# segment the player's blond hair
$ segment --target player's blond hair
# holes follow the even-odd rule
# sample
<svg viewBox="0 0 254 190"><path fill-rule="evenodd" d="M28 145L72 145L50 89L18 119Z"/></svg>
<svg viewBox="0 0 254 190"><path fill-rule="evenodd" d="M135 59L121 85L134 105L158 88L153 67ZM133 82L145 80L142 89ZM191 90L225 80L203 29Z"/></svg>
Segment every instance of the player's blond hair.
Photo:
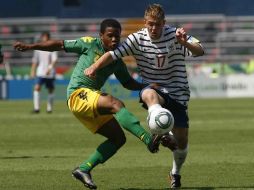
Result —
<svg viewBox="0 0 254 190"><path fill-rule="evenodd" d="M160 4L151 4L153 5L148 5L147 10L146 8L144 17L147 18L145 17L149 16L156 19L157 20L164 20L165 18L165 16L163 8Z"/></svg>

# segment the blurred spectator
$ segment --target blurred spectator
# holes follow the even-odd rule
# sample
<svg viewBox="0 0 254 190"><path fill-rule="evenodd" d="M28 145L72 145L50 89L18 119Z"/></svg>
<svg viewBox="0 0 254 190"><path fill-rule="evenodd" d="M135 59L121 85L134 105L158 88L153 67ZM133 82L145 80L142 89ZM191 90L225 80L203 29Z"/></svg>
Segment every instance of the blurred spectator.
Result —
<svg viewBox="0 0 254 190"><path fill-rule="evenodd" d="M82 25L84 24L79 24L76 29L77 32L86 32L87 30L86 26Z"/></svg>
<svg viewBox="0 0 254 190"><path fill-rule="evenodd" d="M253 74L254 72L254 58L252 58L251 60L250 58L248 65L247 63L246 72L248 74Z"/></svg>
<svg viewBox="0 0 254 190"><path fill-rule="evenodd" d="M20 32L20 30L18 26L17 25L13 25L11 29L11 32L14 34L19 34Z"/></svg>
<svg viewBox="0 0 254 190"><path fill-rule="evenodd" d="M2 49L2 45L0 43L0 64L4 63L3 62L3 58L4 58L2 51L1 47Z"/></svg>

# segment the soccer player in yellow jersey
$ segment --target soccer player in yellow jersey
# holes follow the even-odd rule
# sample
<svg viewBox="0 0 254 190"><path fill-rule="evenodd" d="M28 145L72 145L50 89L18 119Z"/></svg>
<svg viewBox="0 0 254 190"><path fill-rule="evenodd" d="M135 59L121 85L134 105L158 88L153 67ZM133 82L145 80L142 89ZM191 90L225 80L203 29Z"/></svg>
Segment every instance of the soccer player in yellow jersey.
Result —
<svg viewBox="0 0 254 190"><path fill-rule="evenodd" d="M68 107L78 120L93 133L100 134L108 139L100 144L95 151L78 167L72 171L73 176L82 182L87 187L91 189L96 189L97 187L93 181L91 175L91 170L97 165L106 161L117 152L121 146L125 143L126 139L122 127L132 133L147 145L149 151L153 153L158 151L159 142L157 136L153 136L144 129L134 115L129 112L125 107L122 101L108 94L100 92L100 89L111 74L114 74L124 87L130 90L140 90L145 86L134 80L129 74L125 65L121 59L97 71L95 76L91 78L84 75L84 70L90 66L106 52L114 49L119 46L121 31L121 26L119 22L113 19L106 19L101 23L100 30L100 38L84 37L73 40L51 40L44 42L32 44L26 44L19 42L14 43L14 48L19 51L33 50L54 51L64 50L68 52L78 53L79 57L76 66L72 74L67 90Z"/></svg>

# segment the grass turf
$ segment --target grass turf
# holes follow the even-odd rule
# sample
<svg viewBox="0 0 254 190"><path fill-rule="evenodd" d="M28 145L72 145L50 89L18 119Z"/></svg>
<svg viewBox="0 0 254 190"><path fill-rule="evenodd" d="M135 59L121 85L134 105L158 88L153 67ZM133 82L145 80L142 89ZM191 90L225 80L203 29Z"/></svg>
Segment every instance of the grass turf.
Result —
<svg viewBox="0 0 254 190"><path fill-rule="evenodd" d="M98 135L92 135L74 118L67 108L65 101L57 101L53 115L42 111L39 115L33 115L29 113L32 106L31 101L0 101L0 190L65 190L69 189L76 190L84 188L81 184L71 178L71 170L85 159L104 139ZM190 124L190 144L188 157L182 171L182 189L202 189L206 190L221 189L254 189L254 116L254 99L207 99L191 100L189 108ZM165 190L169 188L167 181L167 175L172 163L172 156L169 150L162 146L158 154L151 155L138 139L126 132L127 142L117 154L104 164L96 167L92 174L99 190ZM125 101L126 105L142 122L145 127L146 111L142 109L136 101Z"/></svg>

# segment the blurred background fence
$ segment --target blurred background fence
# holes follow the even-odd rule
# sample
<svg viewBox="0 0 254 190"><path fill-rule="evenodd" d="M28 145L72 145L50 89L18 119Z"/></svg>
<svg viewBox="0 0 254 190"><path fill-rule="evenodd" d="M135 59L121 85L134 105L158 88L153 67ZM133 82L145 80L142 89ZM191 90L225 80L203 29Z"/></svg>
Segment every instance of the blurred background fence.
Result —
<svg viewBox="0 0 254 190"><path fill-rule="evenodd" d="M193 97L219 97L223 96L236 97L254 96L254 87L253 83L254 71L254 16L227 16L220 14L216 14L206 15L168 15L166 18L167 24L178 27L182 27L186 29L188 33L198 38L202 43L206 52L204 56L196 58L188 58L187 68ZM35 42L42 31L49 31L54 39L75 39L84 36L92 36L97 37L99 32L99 24L102 19L80 18L73 18L39 17L37 18L8 18L0 20L0 42L3 46L2 50L4 53L4 64L0 65L0 75L2 79L1 90L1 98L10 98L12 93L5 87L9 85L5 80L29 80L32 51L22 53L15 51L12 47L13 42L18 40L29 43ZM59 52L59 60L57 66L57 80L68 80L72 72L72 69L77 59L77 55L63 52ZM123 40L127 35L143 27L143 18L119 18L123 28L122 35ZM135 60L130 57L125 59L129 69L133 76L137 76L136 69ZM229 93L230 89L238 92ZM14 91L13 93L18 94Z"/></svg>

